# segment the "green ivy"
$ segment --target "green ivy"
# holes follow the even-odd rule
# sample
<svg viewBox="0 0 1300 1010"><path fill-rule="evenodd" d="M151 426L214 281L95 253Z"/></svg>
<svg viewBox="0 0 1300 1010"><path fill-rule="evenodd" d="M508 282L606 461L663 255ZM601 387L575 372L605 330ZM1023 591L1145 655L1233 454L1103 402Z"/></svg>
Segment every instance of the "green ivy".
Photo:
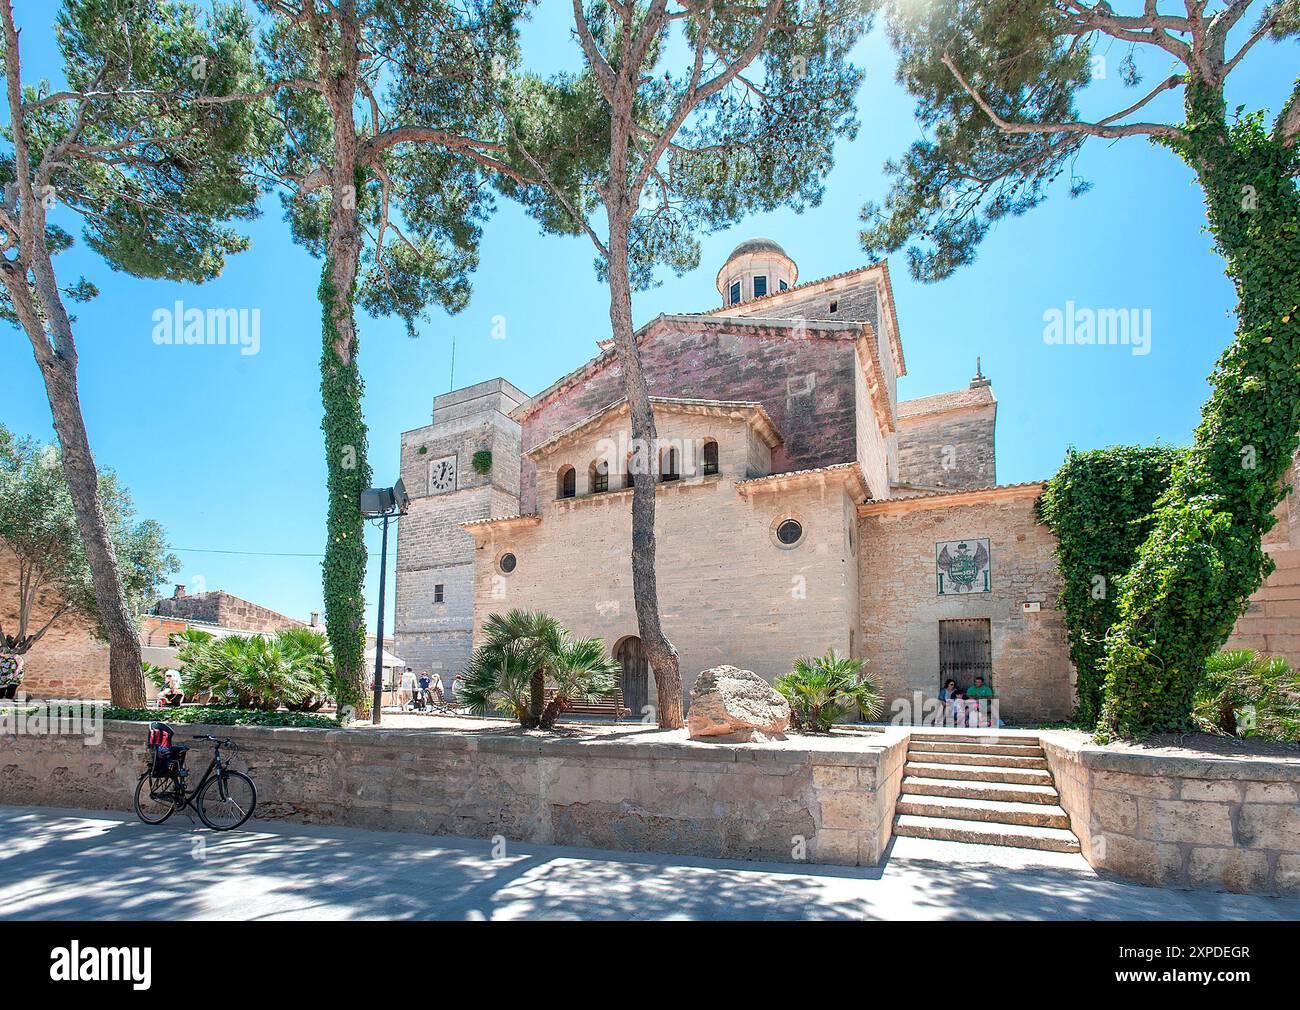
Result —
<svg viewBox="0 0 1300 1010"><path fill-rule="evenodd" d="M1040 519L1051 529L1057 540L1056 555L1063 585L1058 603L1064 614L1072 659L1077 671L1077 701L1074 719L1083 725L1095 726L1103 708L1105 639L1117 616L1117 606L1126 575L1149 531L1152 506L1168 484L1170 470L1181 451L1173 448L1119 446L1080 453L1070 449L1062 466L1048 482L1038 504Z"/></svg>
<svg viewBox="0 0 1300 1010"><path fill-rule="evenodd" d="M367 431L362 411L363 382L360 376L357 345L347 363L341 361L334 348L339 333L335 321L336 292L332 280L332 260L325 258L318 294L322 308L323 346L321 364L321 391L324 410L322 428L325 437L328 505L326 551L322 567L326 624L335 667L334 693L340 712L351 706L360 717L369 712L363 659L365 643L363 590L367 557L364 539L364 523L359 510L359 495L369 484L371 473L367 458ZM345 293L346 311L352 313L354 291Z"/></svg>
<svg viewBox="0 0 1300 1010"><path fill-rule="evenodd" d="M1189 728L1195 695L1208 659L1227 639L1239 615L1274 566L1261 547L1261 538L1274 524L1273 508L1283 499L1282 479L1297 445L1300 426L1300 195L1293 177L1300 168L1300 144L1285 146L1279 127L1270 132L1261 112L1228 118L1222 99L1199 86L1188 88L1186 139L1166 141L1196 172L1206 198L1208 225L1238 296L1236 337L1217 363L1211 378L1213 392L1203 411L1192 448L1175 463L1167 492L1157 502L1150 532L1127 579L1118 606L1118 620L1107 643L1103 732L1125 736Z"/></svg>
<svg viewBox="0 0 1300 1010"><path fill-rule="evenodd" d="M474 453L471 460L473 469L479 474L485 476L490 473L492 465L492 453L488 450L481 450Z"/></svg>

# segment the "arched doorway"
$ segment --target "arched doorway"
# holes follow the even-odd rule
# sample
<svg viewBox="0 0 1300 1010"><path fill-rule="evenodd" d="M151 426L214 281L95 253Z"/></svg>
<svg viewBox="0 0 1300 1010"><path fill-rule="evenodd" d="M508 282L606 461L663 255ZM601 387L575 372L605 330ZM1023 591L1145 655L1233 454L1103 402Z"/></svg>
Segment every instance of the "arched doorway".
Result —
<svg viewBox="0 0 1300 1010"><path fill-rule="evenodd" d="M640 639L635 636L629 636L621 641L616 647L614 657L621 666L621 686L626 707L631 710L632 718L639 718L648 702L649 662Z"/></svg>

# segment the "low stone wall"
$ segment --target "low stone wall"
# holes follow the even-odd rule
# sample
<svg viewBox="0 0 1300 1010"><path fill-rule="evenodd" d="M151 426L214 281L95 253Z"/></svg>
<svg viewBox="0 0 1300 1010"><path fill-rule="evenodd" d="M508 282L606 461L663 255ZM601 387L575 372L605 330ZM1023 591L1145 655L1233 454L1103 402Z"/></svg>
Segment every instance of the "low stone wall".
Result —
<svg viewBox="0 0 1300 1010"><path fill-rule="evenodd" d="M878 864L889 840L909 734L898 728L848 741L844 737L791 739L780 745L721 745L687 741L681 732L575 739L548 739L484 732L326 730L179 726L181 742L204 732L236 740L233 765L250 773L260 790L257 817L489 839L497 835L530 842L719 857L859 865ZM0 735L0 802L127 810L145 758L144 723L107 722L101 744L86 746L75 736ZM194 742L188 765L196 776L205 769L211 748Z"/></svg>
<svg viewBox="0 0 1300 1010"><path fill-rule="evenodd" d="M1264 894L1300 894L1300 763L1274 760L1179 756L1106 749L1055 733L1043 733L1042 743L1064 807L1091 866L1123 877L1152 885Z"/></svg>

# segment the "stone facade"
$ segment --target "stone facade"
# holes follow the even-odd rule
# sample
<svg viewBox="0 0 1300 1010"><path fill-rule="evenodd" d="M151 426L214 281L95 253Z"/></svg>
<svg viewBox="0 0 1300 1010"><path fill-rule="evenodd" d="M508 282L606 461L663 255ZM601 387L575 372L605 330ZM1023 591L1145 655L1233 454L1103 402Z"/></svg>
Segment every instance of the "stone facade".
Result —
<svg viewBox="0 0 1300 1010"><path fill-rule="evenodd" d="M1278 522L1264 538L1263 545L1277 567L1254 597L1238 622L1226 647L1254 649L1258 652L1284 656L1293 667L1300 668L1300 498L1292 490L1275 510ZM1297 469L1293 466L1283 480L1288 484L1294 483Z"/></svg>
<svg viewBox="0 0 1300 1010"><path fill-rule="evenodd" d="M1073 672L1061 614L1054 605L1061 588L1054 558L1055 541L1048 529L1036 521L1033 506L1042 488L1033 483L1027 486L870 503L859 510L860 571L863 620L863 656L882 682L886 699L905 706L898 714L915 713L914 696L918 691L926 699L936 697L940 686L940 620L987 619L991 636L992 686L998 696L1002 720L1014 723L1063 720L1071 714L1074 698ZM969 538L988 538L990 554L990 591L939 596L936 578L935 544ZM1024 604L1038 604L1027 613Z"/></svg>
<svg viewBox="0 0 1300 1010"><path fill-rule="evenodd" d="M432 424L402 434L401 476L412 499L407 513L399 520L394 625L395 650L413 669L426 670L442 678L446 688L468 662L474 614L474 539L460 527L464 522L518 513L521 458L520 424L509 413L527 398L508 382L498 379L435 397ZM454 460L455 482L431 487L431 472L448 459ZM492 453L489 473L480 475L473 467L474 454L483 451Z"/></svg>
<svg viewBox="0 0 1300 1010"><path fill-rule="evenodd" d="M764 441L754 436L749 408L665 406L657 407L660 439L682 443L717 441L720 473L657 484L656 518L661 606L665 630L679 651L685 691L703 669L729 663L771 678L787 671L794 657L834 647L847 654L858 628L856 563L852 554L855 501L864 497L856 465L788 478L752 478L766 458ZM628 436L625 411L611 415L535 455L540 486L554 489L560 468L577 464L578 492L575 498L543 500L537 516L469 524L475 545L477 628L489 613L519 607L546 610L577 635L602 637L611 651L637 631L628 559L631 548L630 488L588 495L589 468L585 465L602 443L616 445ZM792 550L780 546L773 532L784 518L795 518L803 525L803 538ZM504 573L499 562L507 552L517 557L516 568Z"/></svg>
<svg viewBox="0 0 1300 1010"><path fill-rule="evenodd" d="M769 239L741 243L716 277L723 306L697 315L661 315L636 332L660 439L693 456L708 439L718 443L719 471L657 484L657 580L665 630L680 652L684 691L702 669L729 663L774 678L798 656L835 650L868 660L892 705L933 697L953 661L952 622L987 622L987 665L1004 721L1020 723L1067 718L1073 707L1074 676L1060 612L1053 538L1033 514L1041 483L998 488L995 447L997 400L979 365L967 388L899 402L896 381L907 372L886 265L879 264L799 285L794 261ZM433 425L403 435L402 475L415 500L399 528L397 648L413 666L452 678L469 658L475 631L491 613L515 607L542 608L578 634L601 636L613 653L637 634L630 574L630 492L622 481L623 448L631 438L617 356L606 342L599 355L530 399L501 378L436 399ZM1232 642L1300 658L1300 548L1289 498L1268 543L1279 569L1253 601ZM936 544L966 540L991 545L988 592L940 596L936 589ZM455 455L460 481L453 492L426 487L427 458ZM490 445L494 463L489 478L466 471L466 456ZM785 518L803 523L803 534L795 545L778 544L773 532ZM607 491L593 475L604 455L612 466ZM573 468L573 497L566 497L564 468ZM757 276L766 278L769 294L753 297ZM735 280L743 300L730 305ZM507 553L518 567L501 569Z"/></svg>
<svg viewBox="0 0 1300 1010"><path fill-rule="evenodd" d="M155 616L255 633L270 634L283 630L305 626L306 622L292 618L221 590L216 590L200 594L187 595L184 586L177 586L172 597L159 600L151 610Z"/></svg>
<svg viewBox="0 0 1300 1010"><path fill-rule="evenodd" d="M1044 734L1041 741L1062 801L1087 860L1098 869L1150 885L1269 894L1300 894L1300 759L1199 758L1107 750L1061 734Z"/></svg>

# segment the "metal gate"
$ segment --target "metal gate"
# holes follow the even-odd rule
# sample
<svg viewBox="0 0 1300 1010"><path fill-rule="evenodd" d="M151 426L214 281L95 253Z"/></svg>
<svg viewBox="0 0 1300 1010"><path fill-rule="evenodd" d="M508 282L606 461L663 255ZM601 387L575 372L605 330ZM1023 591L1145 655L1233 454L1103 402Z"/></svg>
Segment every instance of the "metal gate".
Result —
<svg viewBox="0 0 1300 1010"><path fill-rule="evenodd" d="M992 686L991 639L990 621L986 619L955 619L939 621L940 667L940 688L951 678L961 690L970 687L977 676L983 677L987 686Z"/></svg>

